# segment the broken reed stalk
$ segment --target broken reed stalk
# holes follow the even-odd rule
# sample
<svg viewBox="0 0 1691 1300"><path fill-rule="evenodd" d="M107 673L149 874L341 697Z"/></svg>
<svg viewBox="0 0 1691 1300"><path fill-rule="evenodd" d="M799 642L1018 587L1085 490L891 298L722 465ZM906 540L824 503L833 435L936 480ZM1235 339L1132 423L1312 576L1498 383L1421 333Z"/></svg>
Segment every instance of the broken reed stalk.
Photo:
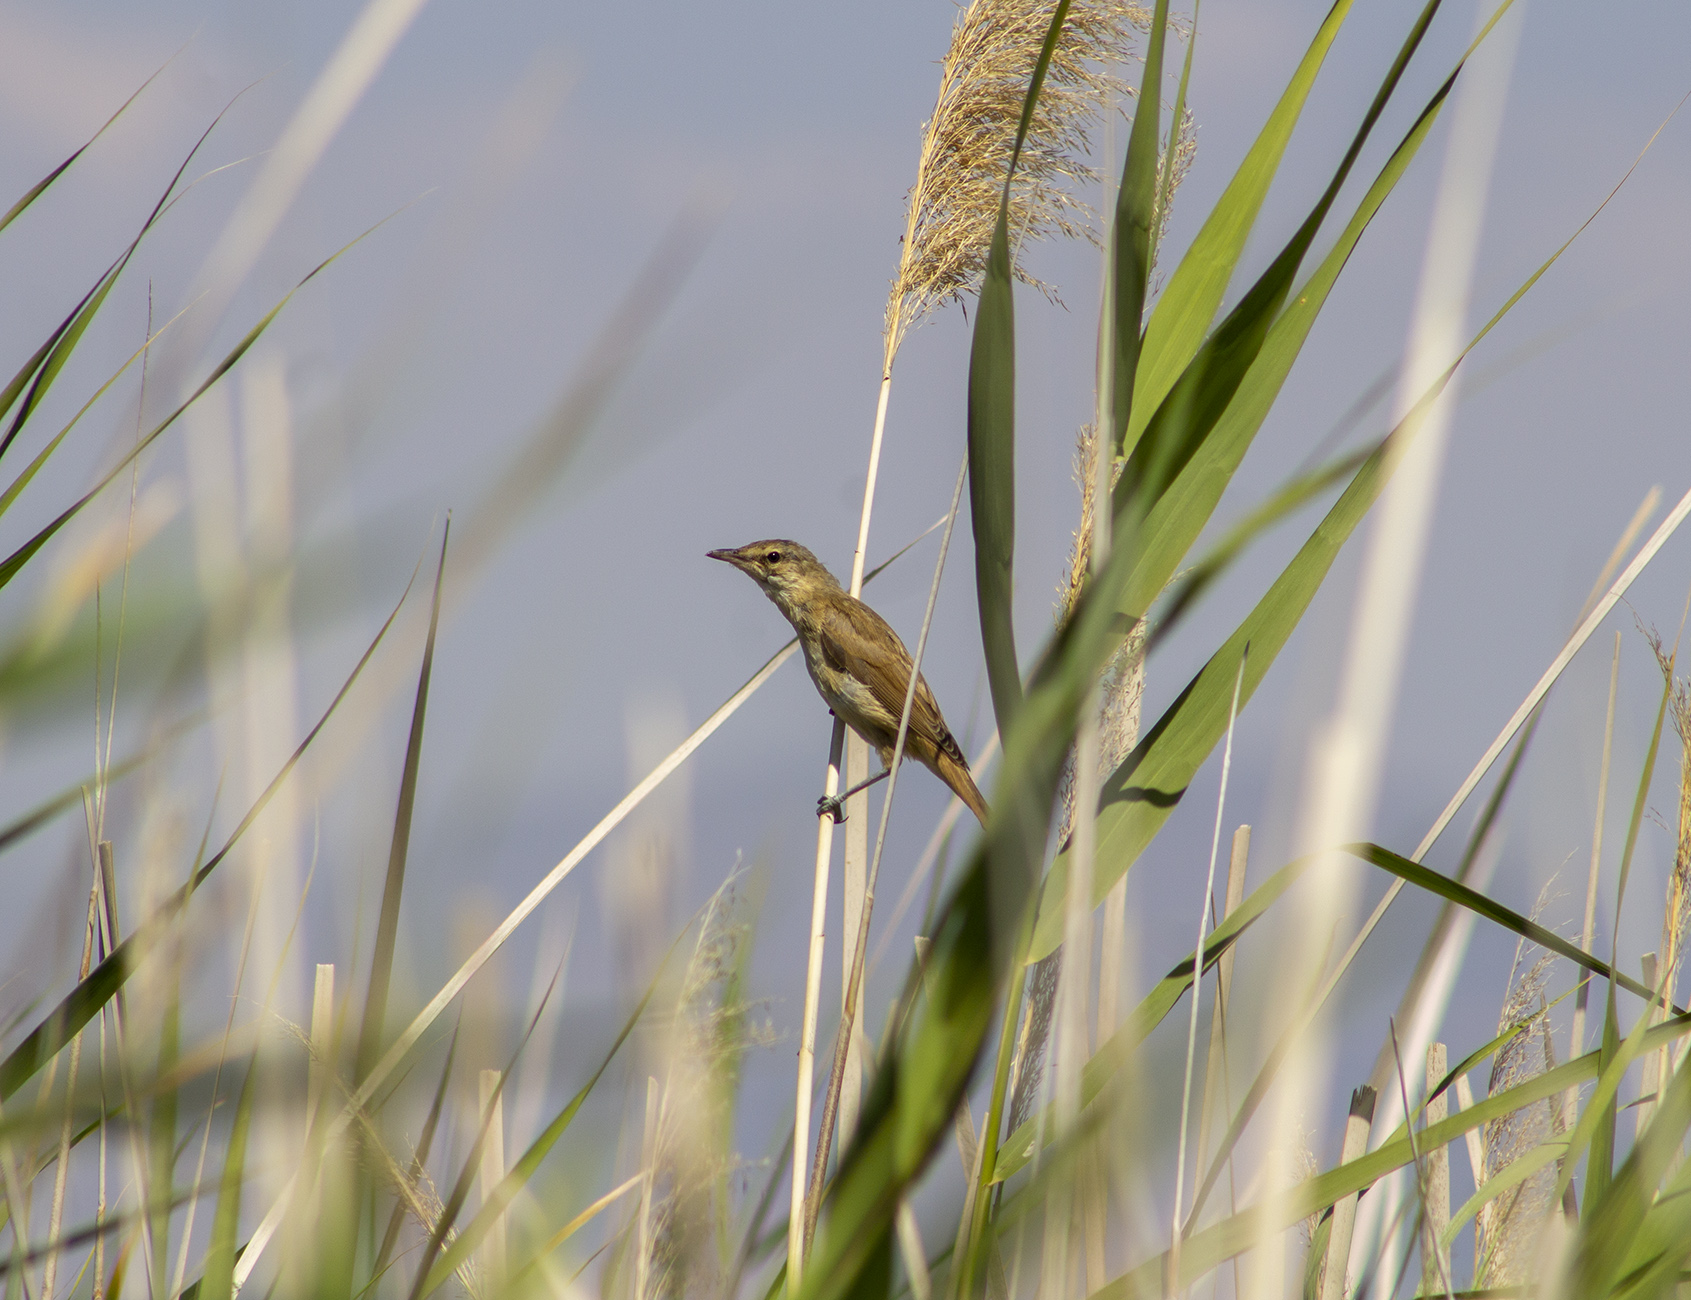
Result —
<svg viewBox="0 0 1691 1300"><path fill-rule="evenodd" d="M960 301L980 283L1011 159L1026 91L1054 11L1054 0L974 0L959 14L942 68L935 110L923 127L916 180L906 198L906 228L884 315L882 372L848 591L860 595L894 363L907 331L947 301ZM1130 0L1082 0L1071 4L1020 154L1008 209L1013 238L1092 235L1089 212L1071 190L1092 180L1089 133L1117 85L1108 70L1128 57L1131 31L1147 29L1151 13ZM808 1124L813 1079L815 1004L820 995L822 927L813 926L803 1025L796 1115ZM805 1245L800 1227L807 1135L799 1129L793 1157L788 1277L801 1277ZM836 720L824 795L839 790L841 744L848 773L867 772L867 747ZM848 833L845 911L848 931L864 924L863 861L868 845ZM833 822L826 817L818 832L815 882L817 905L824 907ZM847 821L867 808L867 795L858 795L847 805ZM1017 277L1055 296L1017 264ZM854 1019L858 1008L847 1004L841 1014ZM846 1068L861 1070L853 1052Z"/></svg>

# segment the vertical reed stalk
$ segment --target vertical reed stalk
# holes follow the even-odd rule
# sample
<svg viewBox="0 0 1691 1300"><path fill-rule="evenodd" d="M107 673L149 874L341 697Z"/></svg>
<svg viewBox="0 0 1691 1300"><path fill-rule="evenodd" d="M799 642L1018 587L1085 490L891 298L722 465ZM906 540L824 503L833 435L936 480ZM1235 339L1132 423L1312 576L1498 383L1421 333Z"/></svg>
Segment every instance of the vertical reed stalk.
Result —
<svg viewBox="0 0 1691 1300"><path fill-rule="evenodd" d="M1230 769L1237 712L1249 651L1248 645L1240 658L1230 705L1205 889L1201 897L1193 961L1189 1019L1177 1146L1176 1183L1170 1242L1170 1277L1178 1279L1190 1110L1196 1051L1197 1029L1204 951L1210 917L1214 909L1214 884Z"/></svg>
<svg viewBox="0 0 1691 1300"><path fill-rule="evenodd" d="M1612 748L1622 634L1618 630L1615 635L1604 727L1593 834L1580 944L1582 950L1589 952L1594 941L1597 895ZM1570 1028L1569 1059L1575 1059L1584 1053L1584 1034L1589 998L1590 974L1582 970L1578 979L1575 1007ZM1571 1129L1577 1120L1578 1087L1572 1087L1563 1095L1565 1125Z"/></svg>
<svg viewBox="0 0 1691 1300"><path fill-rule="evenodd" d="M478 1171L479 1194L484 1205L490 1200L506 1172L504 1129L500 1070L484 1068L479 1075L478 1104L486 1130ZM507 1233L505 1217L501 1215L490 1228L481 1248L481 1261L489 1296L497 1295L507 1276Z"/></svg>
<svg viewBox="0 0 1691 1300"><path fill-rule="evenodd" d="M50 1300L55 1295L61 1230L67 1185L74 1114L74 1103L83 1037L80 1032L73 1038L70 1049L63 1118L60 1134L49 1216L48 1247L42 1273L42 1295ZM91 885L84 931L84 943L78 973L78 982L86 979L91 968L97 925L97 911L99 898L98 859L97 854L94 863L96 878Z"/></svg>
<svg viewBox="0 0 1691 1300"><path fill-rule="evenodd" d="M849 1045L856 1026L856 1013L861 1004L863 976L866 968L869 927L878 875L899 771L908 734L909 721L940 584L968 467L967 453L961 461L942 536L921 628L912 658L911 670L892 755L875 846L866 878L862 912L845 1000L845 1014L839 1029L804 1209L805 1248L813 1236L821 1203L827 1157L833 1137Z"/></svg>
<svg viewBox="0 0 1691 1300"><path fill-rule="evenodd" d="M1423 1152L1425 1172L1424 1209L1422 1220L1422 1294L1430 1294L1439 1289L1447 1289L1451 1266L1449 1252L1439 1241L1451 1217L1448 1146L1438 1145ZM1428 1101L1425 1107L1425 1124L1430 1128L1448 1117L1448 1094L1432 1095L1448 1071L1446 1044L1434 1042L1427 1047L1425 1072Z"/></svg>

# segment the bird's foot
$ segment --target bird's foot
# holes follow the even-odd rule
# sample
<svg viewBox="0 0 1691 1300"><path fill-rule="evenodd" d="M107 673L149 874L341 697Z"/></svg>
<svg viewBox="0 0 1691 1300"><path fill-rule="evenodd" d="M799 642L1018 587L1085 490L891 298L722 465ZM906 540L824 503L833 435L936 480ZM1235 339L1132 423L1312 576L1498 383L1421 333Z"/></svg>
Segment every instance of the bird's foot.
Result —
<svg viewBox="0 0 1691 1300"><path fill-rule="evenodd" d="M844 800L839 797L823 797L818 799L817 810L818 817L825 816L831 816L836 825L843 823L847 819L841 811Z"/></svg>

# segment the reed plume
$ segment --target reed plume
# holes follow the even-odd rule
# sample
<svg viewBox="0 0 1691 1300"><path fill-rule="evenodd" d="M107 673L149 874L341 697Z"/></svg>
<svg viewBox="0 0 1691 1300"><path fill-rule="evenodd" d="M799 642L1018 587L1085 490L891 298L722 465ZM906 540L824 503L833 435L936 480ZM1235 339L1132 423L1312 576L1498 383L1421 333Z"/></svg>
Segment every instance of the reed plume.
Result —
<svg viewBox="0 0 1691 1300"><path fill-rule="evenodd" d="M1475 1287L1505 1286L1529 1282L1536 1277L1538 1239L1554 1206L1557 1171L1553 1164L1515 1185L1483 1208L1477 1219L1477 1254L1474 1276ZM1521 1029L1495 1054L1488 1090L1492 1096L1548 1072L1555 1064L1545 992L1552 956L1521 939L1517 946L1507 993L1499 1015L1498 1033L1518 1025ZM1538 1101L1486 1123L1483 1130L1486 1170L1502 1170L1562 1130L1562 1109L1551 1101ZM1546 907L1553 883L1546 886L1532 912L1535 921Z"/></svg>
<svg viewBox="0 0 1691 1300"><path fill-rule="evenodd" d="M934 112L924 125L916 180L906 199L906 230L885 313L885 373L889 373L906 332L940 306L976 290L983 273L1026 92L1055 7L1051 0L974 0L960 12L941 69L941 82ZM1077 192L1096 182L1099 173L1090 165L1091 135L1114 98L1136 93L1110 70L1131 58L1131 33L1149 30L1151 11L1129 0L1079 0L1071 5L1019 158L1009 206L1010 237L1016 243L1052 235L1097 239L1093 215ZM1018 260L1015 275L1053 298L1053 290L1030 275Z"/></svg>
<svg viewBox="0 0 1691 1300"><path fill-rule="evenodd" d="M1658 971L1665 973L1668 1002L1672 1002L1680 968L1685 957L1684 942L1688 923L1691 919L1691 681L1675 674L1675 652L1665 651L1660 636L1652 633L1649 638L1668 691L1668 712L1681 743L1680 774L1675 854L1666 889Z"/></svg>

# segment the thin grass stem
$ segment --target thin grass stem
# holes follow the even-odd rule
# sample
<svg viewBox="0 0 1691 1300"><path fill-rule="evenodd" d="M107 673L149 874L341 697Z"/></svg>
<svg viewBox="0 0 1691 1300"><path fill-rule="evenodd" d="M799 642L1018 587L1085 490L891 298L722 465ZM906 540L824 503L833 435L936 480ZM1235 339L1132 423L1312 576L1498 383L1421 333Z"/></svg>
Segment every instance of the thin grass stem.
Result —
<svg viewBox="0 0 1691 1300"><path fill-rule="evenodd" d="M1229 714L1205 888L1201 899L1192 977L1191 1003L1184 1066L1180 1124L1178 1132L1175 1199L1171 1229L1170 1276L1178 1278L1190 1106L1194 1072L1203 957L1210 916L1214 908L1214 885L1231 763L1238 706L1249 649L1248 644L1240 658Z"/></svg>

